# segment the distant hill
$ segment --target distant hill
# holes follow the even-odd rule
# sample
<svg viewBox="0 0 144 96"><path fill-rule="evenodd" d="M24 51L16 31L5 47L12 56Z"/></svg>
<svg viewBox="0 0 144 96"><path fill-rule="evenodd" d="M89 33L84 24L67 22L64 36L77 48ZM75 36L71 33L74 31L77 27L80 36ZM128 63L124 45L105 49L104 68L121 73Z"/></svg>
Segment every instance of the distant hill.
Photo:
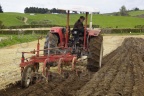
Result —
<svg viewBox="0 0 144 96"><path fill-rule="evenodd" d="M6 13L0 13L0 21L2 21L5 26L17 26L21 25L36 24L46 24L57 25L61 25L65 26L66 24L66 14L30 14L18 13L14 13L8 12ZM144 25L144 18L130 17L132 16L136 16L136 14L140 15L141 14L139 13L143 14L143 11L138 12L140 13L133 12L130 12L131 16L112 16L104 14L94 14L93 17L93 24L96 25L100 25L101 28L111 27L114 28L118 27L119 28L134 28L134 26L139 25ZM81 15L85 16L85 14L71 14L70 17L70 25L73 25ZM90 17L89 15L89 19L90 21Z"/></svg>
<svg viewBox="0 0 144 96"><path fill-rule="evenodd" d="M144 14L144 10L140 10L138 11L128 11L129 16L136 16L143 15ZM119 12L115 12L111 13L106 13L102 15L112 15L112 16L116 14L117 13Z"/></svg>
<svg viewBox="0 0 144 96"><path fill-rule="evenodd" d="M144 14L144 10L140 10L138 11L131 11L127 13L131 16L136 16L143 15Z"/></svg>

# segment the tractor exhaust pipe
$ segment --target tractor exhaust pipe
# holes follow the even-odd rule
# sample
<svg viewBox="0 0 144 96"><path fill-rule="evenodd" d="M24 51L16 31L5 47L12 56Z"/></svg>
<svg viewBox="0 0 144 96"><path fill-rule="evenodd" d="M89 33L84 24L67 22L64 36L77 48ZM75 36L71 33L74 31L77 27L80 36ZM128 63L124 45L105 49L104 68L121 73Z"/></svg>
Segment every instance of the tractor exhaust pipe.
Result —
<svg viewBox="0 0 144 96"><path fill-rule="evenodd" d="M92 29L92 15L94 14L91 13L90 23L89 28Z"/></svg>

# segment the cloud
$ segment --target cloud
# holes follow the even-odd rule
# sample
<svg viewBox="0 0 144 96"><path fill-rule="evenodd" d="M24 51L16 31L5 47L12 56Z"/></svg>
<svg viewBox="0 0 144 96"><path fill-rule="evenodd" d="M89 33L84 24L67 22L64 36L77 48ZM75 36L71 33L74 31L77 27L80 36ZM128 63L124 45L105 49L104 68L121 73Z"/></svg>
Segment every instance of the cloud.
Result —
<svg viewBox="0 0 144 96"><path fill-rule="evenodd" d="M99 9L100 12L102 13L106 13L119 11L120 7L123 5L125 5L127 9L131 9L137 7L141 9L144 9L144 0L132 0L134 1L128 0L1 0L0 3L5 13L6 12L23 12L26 7L36 7L49 8L53 8L58 6L69 5L80 5L93 7Z"/></svg>

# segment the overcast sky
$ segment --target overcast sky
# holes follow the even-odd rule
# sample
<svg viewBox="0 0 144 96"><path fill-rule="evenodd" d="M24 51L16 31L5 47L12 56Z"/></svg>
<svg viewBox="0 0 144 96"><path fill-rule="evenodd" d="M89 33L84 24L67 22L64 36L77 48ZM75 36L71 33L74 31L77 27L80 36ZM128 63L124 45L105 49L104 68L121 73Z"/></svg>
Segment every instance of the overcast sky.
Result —
<svg viewBox="0 0 144 96"><path fill-rule="evenodd" d="M104 13L115 12L119 11L120 7L123 5L125 5L127 9L132 9L136 7L141 8L139 9L144 9L144 0L0 0L0 4L2 7L4 12L19 12L23 13L25 8L28 7L35 7L48 8L50 9L55 7L56 9L58 6L69 5L79 5L88 6L96 8L101 12L99 13Z"/></svg>

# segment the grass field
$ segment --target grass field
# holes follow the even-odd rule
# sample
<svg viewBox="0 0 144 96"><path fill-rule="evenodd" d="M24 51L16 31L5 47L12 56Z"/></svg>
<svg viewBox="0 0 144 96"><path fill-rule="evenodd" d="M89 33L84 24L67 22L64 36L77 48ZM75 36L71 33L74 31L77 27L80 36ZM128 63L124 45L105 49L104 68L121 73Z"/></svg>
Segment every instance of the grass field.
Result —
<svg viewBox="0 0 144 96"><path fill-rule="evenodd" d="M129 14L131 16L136 16L144 14L144 10L140 10L138 11L130 11Z"/></svg>
<svg viewBox="0 0 144 96"><path fill-rule="evenodd" d="M20 13L0 13L0 21L2 21L5 26L10 26L25 25L25 24L21 18L26 17L24 18L28 18L27 23L30 24L32 23L30 22L36 21L40 21L47 20L51 23L49 24L62 25L66 25L66 15L64 14L37 14L33 15ZM118 27L119 28L132 28L136 25L144 25L144 18L140 18L128 16L127 17L119 16L115 16L99 15L93 15L93 24L96 25L100 25L100 27L104 28L109 27L113 27L114 29L117 25ZM81 15L85 15L83 14L71 14L70 17L70 25L73 25L79 17ZM137 13L133 13L133 15L135 14ZM89 15L89 19L90 21L90 17Z"/></svg>
<svg viewBox="0 0 144 96"><path fill-rule="evenodd" d="M7 38L1 41L0 42L0 48L7 46L14 45L14 44L18 44L28 42L30 42L38 39L38 37L42 36L39 34L29 34L25 35L21 34L22 35L0 35L0 37L4 37Z"/></svg>

